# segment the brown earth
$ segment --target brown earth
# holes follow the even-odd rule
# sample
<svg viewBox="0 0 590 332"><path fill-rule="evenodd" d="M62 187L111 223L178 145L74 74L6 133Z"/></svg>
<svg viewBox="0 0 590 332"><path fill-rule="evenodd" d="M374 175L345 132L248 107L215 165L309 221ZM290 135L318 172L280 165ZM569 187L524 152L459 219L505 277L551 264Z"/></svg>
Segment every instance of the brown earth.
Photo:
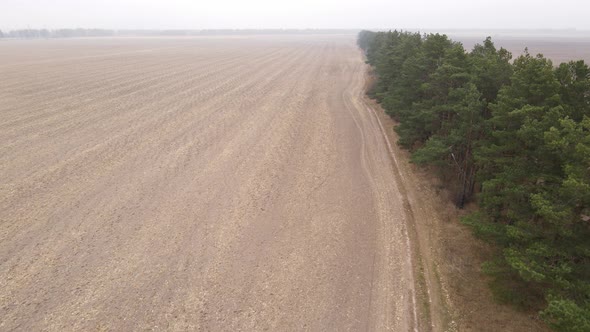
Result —
<svg viewBox="0 0 590 332"><path fill-rule="evenodd" d="M394 168L377 118L364 102L365 67L353 36L306 36L48 40L3 42L0 48L0 296L0 331L129 330L366 330L385 331L430 330L427 289L415 290L410 245L417 208L426 204L405 198L405 178ZM445 321L434 308L433 325Z"/></svg>

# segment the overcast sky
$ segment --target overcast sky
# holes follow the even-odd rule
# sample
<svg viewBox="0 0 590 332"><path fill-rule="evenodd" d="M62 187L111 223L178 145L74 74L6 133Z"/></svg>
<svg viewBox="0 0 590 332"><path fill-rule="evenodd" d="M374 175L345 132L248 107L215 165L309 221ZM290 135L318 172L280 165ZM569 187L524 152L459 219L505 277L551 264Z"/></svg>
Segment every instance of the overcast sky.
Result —
<svg viewBox="0 0 590 332"><path fill-rule="evenodd" d="M590 30L590 1L586 0L363 0L213 0L206 1L192 0L0 0L0 29L30 28L68 28L72 27L126 29L279 28L404 28L437 29L473 28L490 29L556 29L573 28L583 30Z"/></svg>

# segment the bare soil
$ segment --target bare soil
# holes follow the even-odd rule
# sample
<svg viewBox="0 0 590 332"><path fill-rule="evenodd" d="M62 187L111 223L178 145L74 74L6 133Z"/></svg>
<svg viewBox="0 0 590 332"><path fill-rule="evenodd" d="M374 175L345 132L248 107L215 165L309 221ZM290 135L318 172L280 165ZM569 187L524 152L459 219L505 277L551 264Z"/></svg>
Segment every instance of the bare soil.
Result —
<svg viewBox="0 0 590 332"><path fill-rule="evenodd" d="M365 66L353 36L301 36L91 39L3 42L0 51L0 281L0 331L130 330L199 330L428 331L430 316L419 302L427 290L414 287L416 262L412 262L412 221L431 224L432 201L418 201L418 196L408 196L414 215L409 214L405 189L419 183L409 179L409 165L395 168L375 114L367 108L364 100Z"/></svg>

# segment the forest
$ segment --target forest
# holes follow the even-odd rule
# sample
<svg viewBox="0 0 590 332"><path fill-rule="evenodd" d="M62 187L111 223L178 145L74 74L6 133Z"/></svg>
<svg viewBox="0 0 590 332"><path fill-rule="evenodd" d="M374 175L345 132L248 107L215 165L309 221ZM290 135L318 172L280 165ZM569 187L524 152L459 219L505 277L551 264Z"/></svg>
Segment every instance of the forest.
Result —
<svg viewBox="0 0 590 332"><path fill-rule="evenodd" d="M490 37L467 52L462 45L441 34L424 34L400 31L377 32L363 31L358 34L358 45L365 53L367 63L371 65L376 81L368 92L397 123L398 143L411 152L412 161L437 173L447 187L455 204L461 208L468 206L470 212L462 221L473 229L476 236L491 243L496 252L495 257L484 264L483 269L492 279L490 285L497 299L526 310L536 311L547 324L557 331L590 331L590 68L582 60L556 64L541 55L531 55L528 51L514 59L508 50L496 47Z"/></svg>

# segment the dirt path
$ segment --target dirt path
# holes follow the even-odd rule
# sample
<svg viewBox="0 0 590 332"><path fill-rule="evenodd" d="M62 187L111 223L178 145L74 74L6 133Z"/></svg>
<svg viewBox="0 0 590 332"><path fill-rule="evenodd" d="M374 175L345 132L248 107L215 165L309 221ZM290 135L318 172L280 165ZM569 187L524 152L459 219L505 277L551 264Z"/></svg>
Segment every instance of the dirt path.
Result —
<svg viewBox="0 0 590 332"><path fill-rule="evenodd" d="M419 328L404 198L376 117L362 102L365 68L352 36L283 36L279 37L50 41L5 43L0 53L0 238L0 330L295 330L412 331Z"/></svg>

